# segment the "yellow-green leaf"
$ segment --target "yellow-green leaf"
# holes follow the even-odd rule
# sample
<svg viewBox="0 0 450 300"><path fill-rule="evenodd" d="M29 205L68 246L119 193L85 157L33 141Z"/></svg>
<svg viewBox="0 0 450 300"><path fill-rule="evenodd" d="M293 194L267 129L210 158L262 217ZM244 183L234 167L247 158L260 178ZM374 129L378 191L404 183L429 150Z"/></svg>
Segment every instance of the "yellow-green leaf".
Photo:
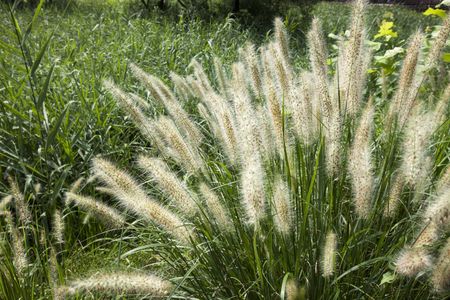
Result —
<svg viewBox="0 0 450 300"><path fill-rule="evenodd" d="M443 53L442 58L443 61L447 63L450 63L450 53Z"/></svg>
<svg viewBox="0 0 450 300"><path fill-rule="evenodd" d="M428 16L433 15L437 16L441 18L445 18L446 16L446 11L442 9L436 9L429 7L423 14L423 15Z"/></svg>
<svg viewBox="0 0 450 300"><path fill-rule="evenodd" d="M393 28L394 24L395 23L384 20L383 20L381 24L378 33L374 36L375 40L376 38L385 37L388 39L397 37L398 36L397 32L393 31Z"/></svg>

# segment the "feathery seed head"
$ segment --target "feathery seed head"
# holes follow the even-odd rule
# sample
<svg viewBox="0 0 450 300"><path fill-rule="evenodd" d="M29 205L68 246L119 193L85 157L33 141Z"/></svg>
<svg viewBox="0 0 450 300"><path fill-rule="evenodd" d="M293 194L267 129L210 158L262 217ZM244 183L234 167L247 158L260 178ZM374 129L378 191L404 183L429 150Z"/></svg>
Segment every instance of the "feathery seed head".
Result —
<svg viewBox="0 0 450 300"><path fill-rule="evenodd" d="M446 243L440 251L440 254L434 267L431 277L431 281L436 291L440 292L449 291L450 289L450 238L448 238Z"/></svg>
<svg viewBox="0 0 450 300"><path fill-rule="evenodd" d="M440 29L436 38L431 44L431 48L429 51L428 56L426 60L425 66L426 66L428 70L431 70L440 60L442 52L446 44L450 34L450 15L448 15L444 21Z"/></svg>
<svg viewBox="0 0 450 300"><path fill-rule="evenodd" d="M131 211L145 220L155 223L163 228L176 237L180 241L188 244L191 233L184 225L181 219L176 215L149 197L146 193L131 177L131 176L115 167L112 163L100 158L96 158L93 162L93 170L100 180L107 184L123 206Z"/></svg>
<svg viewBox="0 0 450 300"><path fill-rule="evenodd" d="M11 194L14 199L14 204L17 211L18 218L21 223L21 224L26 226L31 223L32 220L31 213L25 200L24 196L20 190L18 185L17 182L10 177L8 177L8 182L10 186L11 192Z"/></svg>
<svg viewBox="0 0 450 300"><path fill-rule="evenodd" d="M24 237L22 233L11 220L10 232L11 238L11 243L13 254L13 264L16 269L18 274L21 276L25 275L25 271L29 263L24 245Z"/></svg>
<svg viewBox="0 0 450 300"><path fill-rule="evenodd" d="M399 79L398 87L390 106L388 116L388 122L392 122L395 115L397 115L398 124L402 126L408 117L413 106L415 98L413 86L413 82L416 74L416 70L421 47L424 37L422 33L418 32L412 37L404 59ZM414 96L410 97L411 93Z"/></svg>
<svg viewBox="0 0 450 300"><path fill-rule="evenodd" d="M416 248L425 247L432 245L438 238L438 226L433 222L428 222L425 226L421 231L416 239L413 244L412 247Z"/></svg>
<svg viewBox="0 0 450 300"><path fill-rule="evenodd" d="M186 112L179 103L174 95L166 85L159 79L151 75L147 74L136 66L133 65L132 69L136 76L144 83L151 93L167 110L177 125L177 126L185 135L195 148L200 143L202 136L196 125L190 119Z"/></svg>
<svg viewBox="0 0 450 300"><path fill-rule="evenodd" d="M275 18L274 23L274 29L275 41L280 47L282 55L283 55L286 60L289 58L289 37L283 22L280 18Z"/></svg>
<svg viewBox="0 0 450 300"><path fill-rule="evenodd" d="M159 104L163 104L166 99L162 98L162 94L157 92L157 86L160 81L158 78L147 73L133 63L129 64L130 69L134 77L140 81L150 93L150 94Z"/></svg>
<svg viewBox="0 0 450 300"><path fill-rule="evenodd" d="M137 183L125 172L121 170L115 166L109 161L105 159L101 158L94 158L92 162L93 169L92 170L95 175L102 181L113 189L123 192L133 192L133 188L137 186Z"/></svg>
<svg viewBox="0 0 450 300"><path fill-rule="evenodd" d="M312 21L310 30L307 35L309 46L311 64L314 72L318 77L321 77L321 79L326 78L327 70L326 59L327 61L328 53L327 55L325 40L323 36L321 22L319 18L315 17Z"/></svg>
<svg viewBox="0 0 450 300"><path fill-rule="evenodd" d="M208 208L216 222L219 227L226 232L231 232L233 229L233 224L230 217L225 208L220 201L218 195L212 190L204 183L200 183L199 190L201 195L205 201Z"/></svg>
<svg viewBox="0 0 450 300"><path fill-rule="evenodd" d="M399 274L410 277L416 276L418 274L427 270L431 267L432 263L432 259L431 257L424 248L420 247L421 248L407 248L403 249L395 261L396 270Z"/></svg>
<svg viewBox="0 0 450 300"><path fill-rule="evenodd" d="M359 106L359 102L362 95L362 90L365 77L366 69L364 69L366 58L366 52L364 48L365 29L364 28L364 12L368 1L364 0L359 0L354 2L353 6L352 19L350 27L350 33L348 45L343 50L344 60L345 66L342 71L343 85L343 90L347 107L348 113L352 116L356 115Z"/></svg>
<svg viewBox="0 0 450 300"><path fill-rule="evenodd" d="M0 212L3 211L12 203L13 197L12 195L7 195L1 199L0 202Z"/></svg>
<svg viewBox="0 0 450 300"><path fill-rule="evenodd" d="M189 98L194 96L192 93L191 89L188 82L186 78L184 78L177 74L173 72L170 72L169 76L171 79L175 87L176 93L180 96L185 100L188 100Z"/></svg>
<svg viewBox="0 0 450 300"><path fill-rule="evenodd" d="M200 156L199 152L197 147L195 147L184 138L173 121L167 117L163 116L158 119L156 126L167 144L168 144L170 148L169 150L166 146L164 151L169 153L172 157L175 160L189 172L195 174L204 169L204 163Z"/></svg>
<svg viewBox="0 0 450 300"><path fill-rule="evenodd" d="M327 56L324 38L321 32L321 25L319 19L314 19L312 25L311 29L308 33L309 57L311 62L313 78L314 82L316 83L319 97L319 106L323 114L322 122L326 128L330 128L333 111L333 107L329 90L329 83L327 75L327 69L326 62Z"/></svg>
<svg viewBox="0 0 450 300"><path fill-rule="evenodd" d="M148 172L151 178L157 183L160 188L169 198L174 200L179 208L180 211L190 216L194 215L198 210L197 204L190 194L188 189L168 167L162 160L142 155L138 159L138 164L144 171Z"/></svg>
<svg viewBox="0 0 450 300"><path fill-rule="evenodd" d="M286 285L286 300L299 300L301 296L301 292L295 279L290 278L287 282Z"/></svg>
<svg viewBox="0 0 450 300"><path fill-rule="evenodd" d="M229 98L229 94L228 91L230 87L229 84L229 80L227 76L220 60L216 57L214 57L214 68L217 80L219 86L219 90L220 94L224 96L225 98Z"/></svg>
<svg viewBox="0 0 450 300"><path fill-rule="evenodd" d="M168 281L154 275L150 275L137 273L122 273L118 272L114 273L98 274L86 279L81 279L70 282L67 286L59 287L57 293L61 299L67 296L72 296L81 293L96 293L103 292L112 293L117 295L126 294L133 294L144 295L154 297L164 297L168 295L173 288L172 284Z"/></svg>
<svg viewBox="0 0 450 300"><path fill-rule="evenodd" d="M349 160L349 172L351 176L353 188L355 209L358 216L362 218L366 218L369 215L374 180L372 172L371 153L371 137L374 109L372 103L369 102L361 117L359 125L356 131L354 140L348 160Z"/></svg>
<svg viewBox="0 0 450 300"><path fill-rule="evenodd" d="M140 108L145 110L150 108L150 103L138 95L133 93L128 93L129 96Z"/></svg>
<svg viewBox="0 0 450 300"><path fill-rule="evenodd" d="M337 238L335 233L331 232L329 232L326 237L324 246L323 251L321 264L322 268L322 275L325 277L329 277L333 275L335 271L336 258L337 250Z"/></svg>
<svg viewBox="0 0 450 300"><path fill-rule="evenodd" d="M192 59L189 65L189 67L193 68L194 74L194 76L198 79L205 90L209 92L213 90L209 81L208 77L205 72L203 68L199 62L195 59Z"/></svg>
<svg viewBox="0 0 450 300"><path fill-rule="evenodd" d="M407 122L402 145L403 153L403 160L401 166L401 171L406 183L413 187L420 185L427 177L430 171L431 162L427 161L428 156L427 151L431 136L435 129L433 123L434 114L431 112L427 112L423 113L420 108L417 108Z"/></svg>
<svg viewBox="0 0 450 300"><path fill-rule="evenodd" d="M243 167L241 177L241 184L242 200L247 216L248 223L252 225L257 225L260 219L262 219L265 215L265 202L264 179L264 172L260 158L257 153L249 158Z"/></svg>
<svg viewBox="0 0 450 300"><path fill-rule="evenodd" d="M272 74L272 80L275 79L276 84L280 99L284 99L284 102L288 102L289 92L292 86L293 82L293 76L291 68L289 63L286 58L282 53L283 51L279 43L270 43L268 46L268 50L266 56L269 56L270 59L266 60L268 61L270 70L269 74Z"/></svg>
<svg viewBox="0 0 450 300"><path fill-rule="evenodd" d="M438 227L443 229L444 231L450 228L450 187L449 187L439 195L437 197L428 207L425 211L425 219L435 223Z"/></svg>
<svg viewBox="0 0 450 300"><path fill-rule="evenodd" d="M329 178L334 178L338 172L341 165L341 158L342 146L341 142L342 126L342 120L340 115L338 111L333 111L332 115L328 118L325 114L323 120L326 127L324 131L327 143L325 156L326 160L326 167L328 174Z"/></svg>
<svg viewBox="0 0 450 300"><path fill-rule="evenodd" d="M85 179L84 177L81 177L77 179L71 186L69 190L69 192L74 193L76 193L80 191L81 187L81 186L83 183Z"/></svg>
<svg viewBox="0 0 450 300"><path fill-rule="evenodd" d="M442 193L445 189L450 188L450 165L448 165L445 171L441 177L438 181L436 187L436 192L438 195Z"/></svg>
<svg viewBox="0 0 450 300"><path fill-rule="evenodd" d="M319 116L316 112L313 106L313 93L310 87L310 76L305 72L300 75L300 81L296 84L297 88L293 90L293 96L290 97L291 101L289 103L292 115L292 124L295 134L299 140L303 141L307 145L312 143L315 139L317 134L317 120Z"/></svg>
<svg viewBox="0 0 450 300"><path fill-rule="evenodd" d="M286 235L290 233L292 226L292 206L291 208L289 189L287 183L283 181L281 177L275 179L273 195L273 200L275 211L274 219L276 227L280 233Z"/></svg>
<svg viewBox="0 0 450 300"><path fill-rule="evenodd" d="M246 70L246 74L251 75L247 77L252 88L253 92L256 96L262 95L262 75L261 70L260 63L256 54L255 47L252 43L246 43L245 47L240 50L241 58L245 66Z"/></svg>
<svg viewBox="0 0 450 300"><path fill-rule="evenodd" d="M155 129L151 125L147 118L141 110L129 96L115 85L112 81L108 80L104 80L103 85L105 88L113 97L117 102L127 113L144 136L146 138L150 141L155 143L160 148L156 134Z"/></svg>
<svg viewBox="0 0 450 300"><path fill-rule="evenodd" d="M64 242L64 229L65 227L61 211L57 209L56 209L53 216L53 235L55 239L56 243L61 244L65 243Z"/></svg>
<svg viewBox="0 0 450 300"><path fill-rule="evenodd" d="M66 192L66 198L67 202L74 202L78 206L86 210L90 214L94 214L107 225L113 228L122 228L125 224L125 218L116 210L106 205L101 203L90 197L78 195L78 194L70 192ZM114 195L114 192L110 191L108 192Z"/></svg>
<svg viewBox="0 0 450 300"><path fill-rule="evenodd" d="M393 217L395 214L400 203L400 199L402 194L403 188L403 184L404 184L402 176L398 175L399 176L396 176L390 188L388 199L388 200L385 206L383 215L386 217Z"/></svg>

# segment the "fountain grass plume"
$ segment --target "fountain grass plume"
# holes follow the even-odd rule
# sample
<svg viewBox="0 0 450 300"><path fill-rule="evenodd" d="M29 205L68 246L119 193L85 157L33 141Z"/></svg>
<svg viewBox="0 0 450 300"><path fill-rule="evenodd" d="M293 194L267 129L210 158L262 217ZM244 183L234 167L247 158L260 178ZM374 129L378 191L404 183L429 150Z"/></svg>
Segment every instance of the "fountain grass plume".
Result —
<svg viewBox="0 0 450 300"><path fill-rule="evenodd" d="M92 214L96 216L109 227L114 228L122 228L125 224L125 219L117 210L112 208L107 205L100 202L91 197L85 196L80 195L72 192L66 192L66 204L73 202L78 206L85 210L88 214ZM115 194L111 191L108 191L112 194Z"/></svg>
<svg viewBox="0 0 450 300"><path fill-rule="evenodd" d="M393 181L392 181L387 202L386 203L384 209L384 216L387 217L391 217L395 216L396 213L400 204L400 201L404 185L404 180L401 175L397 175Z"/></svg>
<svg viewBox="0 0 450 300"><path fill-rule="evenodd" d="M400 127L402 127L407 119L413 104L414 96L411 97L411 92L414 80L416 74L416 70L420 52L424 37L421 32L418 32L412 36L400 73L398 87L396 91L392 102L390 106L387 119L389 123L393 121L395 117Z"/></svg>
<svg viewBox="0 0 450 300"><path fill-rule="evenodd" d="M293 214L288 185L280 176L275 179L273 190L273 196L274 218L276 227L279 232L285 235L287 235L291 233L293 223L292 216Z"/></svg>
<svg viewBox="0 0 450 300"><path fill-rule="evenodd" d="M266 197L264 183L264 172L261 160L257 152L254 155L246 158L247 160L242 168L241 179L241 191L242 203L245 209L248 223L252 225L258 225L259 220L265 217Z"/></svg>
<svg viewBox="0 0 450 300"><path fill-rule="evenodd" d="M0 201L0 211L4 211L5 210L10 206L13 201L13 196L11 195L5 195Z"/></svg>
<svg viewBox="0 0 450 300"><path fill-rule="evenodd" d="M353 144L350 150L349 159L349 173L352 179L352 183L353 189L355 210L358 216L362 218L367 218L370 212L371 202L374 182L373 173L373 169L371 151L371 137L372 133L374 108L371 102L369 102L360 119L358 127L356 130Z"/></svg>
<svg viewBox="0 0 450 300"><path fill-rule="evenodd" d="M89 293L108 293L114 295L128 294L133 295L144 295L153 298L160 298L167 297L173 289L173 285L169 281L162 279L156 275L136 273L114 272L116 273L102 273L94 275L87 279L84 279L71 281L65 286L58 287L56 291L56 299L64 299L68 296L72 296Z"/></svg>
<svg viewBox="0 0 450 300"><path fill-rule="evenodd" d="M440 292L444 292L450 290L450 238L448 238L445 244L441 250L439 256L435 265L432 272L431 281L436 291Z"/></svg>
<svg viewBox="0 0 450 300"><path fill-rule="evenodd" d="M225 206L221 202L218 195L205 183L201 183L199 187L199 191L202 198L204 199L209 211L211 212L211 215L220 229L226 232L231 232L234 226L231 218Z"/></svg>
<svg viewBox="0 0 450 300"><path fill-rule="evenodd" d="M431 202L427 208L424 213L424 218L436 224L440 228L445 231L450 229L450 187L448 187L439 193L435 200Z"/></svg>
<svg viewBox="0 0 450 300"><path fill-rule="evenodd" d="M173 120L165 116L161 116L156 123L156 126L161 136L164 140L167 146L163 148L164 153L168 154L188 171L193 174L196 174L204 170L204 163L201 157L199 152L199 148L195 147L185 139L178 129L176 125Z"/></svg>
<svg viewBox="0 0 450 300"><path fill-rule="evenodd" d="M156 158L145 156L140 156L138 159L139 166L149 175L152 180L156 182L158 186L164 194L166 194L171 201L175 202L176 206L181 213L190 216L194 215L198 211L198 207L196 201L182 182L178 179L177 175L168 168L167 164L158 158Z"/></svg>
<svg viewBox="0 0 450 300"><path fill-rule="evenodd" d="M54 239L57 244L64 244L64 238L65 224L63 220L62 212L58 209L57 208L54 212L53 217L53 235Z"/></svg>
<svg viewBox="0 0 450 300"><path fill-rule="evenodd" d="M144 114L141 109L135 102L132 98L115 85L112 81L108 80L104 80L103 85L107 91L113 95L113 97L117 102L127 113L131 118L137 127L141 132L146 139L155 144L158 149L163 149L164 147L159 138L158 133L155 127L152 122L148 122L147 118Z"/></svg>
<svg viewBox="0 0 450 300"><path fill-rule="evenodd" d="M417 275L421 272L424 272L430 269L432 265L432 259L427 250L421 247L415 247L411 248L405 248L398 256L395 261L395 266L398 273L405 276L412 277Z"/></svg>
<svg viewBox="0 0 450 300"><path fill-rule="evenodd" d="M16 210L17 216L18 214L18 219L23 226L28 226L32 221L31 213L27 204L25 198L23 194L20 190L18 183L13 179L11 177L7 177L8 181L11 191L11 194L14 200L14 206Z"/></svg>
<svg viewBox="0 0 450 300"><path fill-rule="evenodd" d="M362 96L362 90L364 86L366 69L365 70L367 56L368 52L365 48L364 44L365 34L365 28L364 24L365 20L364 15L365 8L368 4L368 0L358 0L354 2L353 7L352 18L350 28L350 34L348 42L343 49L343 53L340 53L343 57L345 64L339 66L341 69L337 71L342 73L338 75L342 78L342 94L344 95L348 114L353 117L359 112L359 107Z"/></svg>
<svg viewBox="0 0 450 300"><path fill-rule="evenodd" d="M263 82L262 81L262 74L259 60L255 50L255 46L251 43L247 43L241 50L241 58L244 63L246 70L247 74L249 74L248 80L252 89L256 96L262 95Z"/></svg>
<svg viewBox="0 0 450 300"><path fill-rule="evenodd" d="M134 180L131 176L116 167L108 161L100 158L93 159L93 171L103 183L110 187L111 191L124 207L130 210L137 215L145 220L155 223L171 234L183 243L188 242L191 235L189 231L185 226L183 222L178 216L149 197L146 193Z"/></svg>
<svg viewBox="0 0 450 300"><path fill-rule="evenodd" d="M328 277L332 276L335 272L336 264L337 242L337 237L335 233L334 232L330 232L326 234L325 243L323 247L323 251L321 264L322 270L322 274L324 277Z"/></svg>

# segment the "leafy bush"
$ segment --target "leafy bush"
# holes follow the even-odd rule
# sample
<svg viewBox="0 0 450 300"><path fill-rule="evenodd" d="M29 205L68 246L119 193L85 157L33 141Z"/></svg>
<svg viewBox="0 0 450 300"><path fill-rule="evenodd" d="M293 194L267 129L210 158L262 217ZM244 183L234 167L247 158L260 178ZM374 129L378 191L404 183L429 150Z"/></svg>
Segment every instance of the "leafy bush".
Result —
<svg viewBox="0 0 450 300"><path fill-rule="evenodd" d="M334 77L329 77L325 42L319 19L314 19L308 36L311 71L295 72L292 67L286 31L280 19L275 20L274 39L257 51L251 43L240 49L240 59L228 70L217 58L214 62L214 80L209 80L205 71L195 59L190 63L194 73L185 77L171 73L174 92L158 78L131 64L132 73L151 96L152 104L124 91L107 79L104 86L131 118L152 147L138 158L134 176L105 158L95 157L92 167L93 177L103 184L97 189L109 195L127 212L127 223L136 218L144 224L150 224L158 234L147 241L146 251L151 251L158 259L155 266L156 275L112 273L107 272L71 282L58 288L58 296L74 295L81 292L202 298L308 299L358 298L365 297L399 299L413 298L449 297L448 255L450 171L448 134L450 127L447 110L450 97L450 87L431 95L421 88L434 74L450 32L450 17L445 20L423 63L419 59L424 38L420 31L411 37L394 94L387 99L373 98L374 90L366 88L366 77L371 59L364 42L364 19L365 1L359 0L354 3L348 39L340 42ZM66 198L80 205L89 202L90 213L104 217L110 214L109 222L122 226L119 210L114 205L107 208L96 200L76 193L67 193ZM190 115L193 104L198 110ZM430 276L432 288L425 282Z"/></svg>

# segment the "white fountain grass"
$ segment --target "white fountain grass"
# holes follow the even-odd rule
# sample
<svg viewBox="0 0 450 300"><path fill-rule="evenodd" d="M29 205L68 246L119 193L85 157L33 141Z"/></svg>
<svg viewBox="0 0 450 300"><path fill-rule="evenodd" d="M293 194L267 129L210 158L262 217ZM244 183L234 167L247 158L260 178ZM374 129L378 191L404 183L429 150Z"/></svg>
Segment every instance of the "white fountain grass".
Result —
<svg viewBox="0 0 450 300"><path fill-rule="evenodd" d="M401 281L379 288L381 276L390 270L390 262L394 260L398 274L411 276L436 270L434 274L442 274L444 258L435 267L429 246L435 246L448 230L448 184L440 182L448 179L447 171L436 185L432 181L439 166L449 164L445 158L430 159L436 146L449 144L442 140L431 143L439 130L448 130L447 111L450 85L436 104L424 104L428 96L421 94L419 87L431 74L421 74L418 67L423 36L420 32L413 36L392 101L385 107L378 101L368 101L365 82L370 53L364 46L365 31L363 13L367 1L357 0L354 6L349 41L341 41L336 73L331 76L326 64L327 54L319 19L314 19L308 38L312 71L295 72L290 61L287 32L279 18L275 22L274 40L257 50L250 43L243 46L240 60L227 69L216 59L214 63L215 82L208 79L207 73L197 61L192 62L193 75L183 76L171 74L177 95L182 99L196 99L199 117L193 118L162 81L132 64L132 74L149 90L155 104L165 108L165 113L152 117L145 116L136 97L130 96L110 81L106 81L104 86L131 117L143 134L159 153L159 157L139 156L138 165L156 185L149 190L163 194L158 200L126 172L104 158L93 160L93 176L103 183L99 190L113 196L124 208L166 232L168 240L156 248L167 265L167 274L177 286L173 293L180 296L202 298L226 298L236 296L247 298L273 298L286 293L280 289L301 286L310 299L361 296L399 297L407 295L407 288ZM429 204L417 235L416 218L402 216L396 212L422 211L424 200L426 194L436 195L436 199ZM434 65L444 44L439 42L424 60ZM438 35L440 40L447 39L450 24L447 20ZM387 113L389 119L383 124L376 123L374 116ZM439 275L431 275L437 290L443 291ZM427 177L419 178L418 167L427 170ZM410 286L420 284L411 280ZM73 192L68 198L76 198Z"/></svg>
<svg viewBox="0 0 450 300"><path fill-rule="evenodd" d="M55 299L65 299L67 296L74 295L81 292L98 293L109 293L133 295L146 295L152 298L162 298L168 296L173 288L172 284L166 280L162 279L157 276L149 274L131 273L122 273L116 272L111 274L105 273L94 275L87 279L79 280L75 280L66 286L57 287L55 293Z"/></svg>

